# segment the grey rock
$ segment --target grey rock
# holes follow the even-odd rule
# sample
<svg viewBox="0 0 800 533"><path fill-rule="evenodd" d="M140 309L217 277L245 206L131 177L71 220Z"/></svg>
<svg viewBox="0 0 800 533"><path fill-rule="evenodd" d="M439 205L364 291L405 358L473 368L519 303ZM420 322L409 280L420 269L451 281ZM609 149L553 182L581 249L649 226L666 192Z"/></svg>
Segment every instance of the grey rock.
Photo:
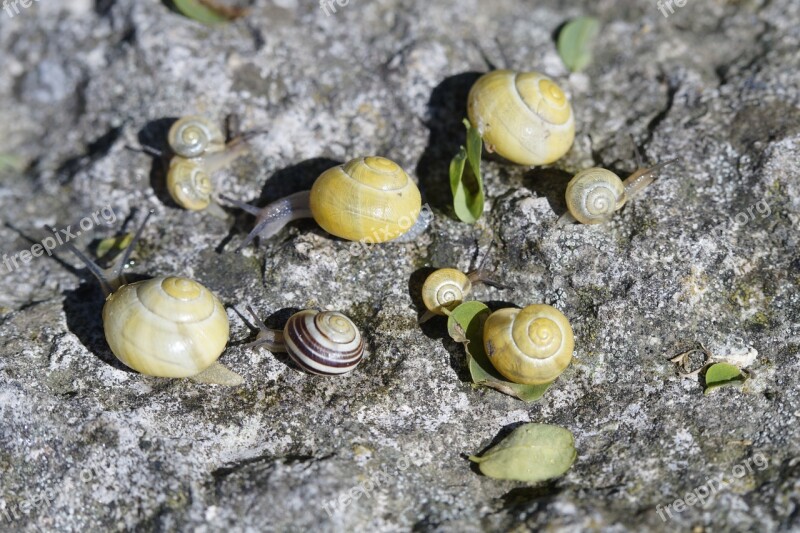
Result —
<svg viewBox="0 0 800 533"><path fill-rule="evenodd" d="M0 153L19 157L26 169L1 171L2 252L11 257L49 235L42 225L78 229L82 219L107 207L114 214L82 232L75 245L91 251L98 240L133 230L148 209L155 210L131 271L142 275L183 274L204 281L229 307L233 341L221 360L245 377L245 385L232 389L136 375L116 361L104 341L100 319L103 297L93 280L64 248L11 269L0 263L0 467L0 529L11 531L219 530L242 531L318 531L649 530L787 531L800 529L800 295L800 54L800 4L791 0L689 2L666 18L654 2L448 2L352 0L329 16L314 2L256 0L248 17L212 30L182 17L155 0L35 2L12 18L0 10ZM177 209L163 191L163 161L134 148L146 145L162 151L170 120L190 112L219 120L235 112L246 129L265 129L248 155L214 176L218 192L260 204L307 187L325 167L363 154L385 154L410 171L435 215L431 228L416 241L361 248L331 237L310 221L298 222L239 256L229 252L251 227L252 218L240 214L226 221ZM574 362L540 401L530 404L470 384L462 346L449 339L442 319L419 326L419 285L432 266L474 267L494 239L487 265L514 292L478 286L474 297L499 304L550 303L569 316L577 336ZM484 165L488 211L475 226L453 220L446 166L464 138L465 97L473 80L492 66L544 71L558 80L572 99L579 131L571 152L550 169L520 169L490 157ZM250 304L274 326L296 308L341 309L362 326L368 348L365 359L352 375L334 379L302 375L281 355L241 347L256 335L235 312ZM558 424L574 432L579 459L563 478L535 487L483 478L466 459L528 421ZM578 170L597 164L624 175L635 169L630 133L652 163L678 157L658 181L604 225L559 227L566 181ZM743 388L722 388L706 396L698 379L683 378L671 358L702 343L717 356L758 352ZM583 74L568 74L557 55L552 37L566 20L588 12L604 21L592 64ZM686 494L716 492L703 505Z"/></svg>

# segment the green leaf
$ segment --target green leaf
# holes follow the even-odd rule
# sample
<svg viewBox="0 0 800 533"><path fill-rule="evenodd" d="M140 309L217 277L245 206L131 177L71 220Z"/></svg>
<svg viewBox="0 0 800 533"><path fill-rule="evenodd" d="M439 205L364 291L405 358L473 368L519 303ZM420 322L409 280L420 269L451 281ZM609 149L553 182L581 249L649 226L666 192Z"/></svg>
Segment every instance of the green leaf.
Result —
<svg viewBox="0 0 800 533"><path fill-rule="evenodd" d="M483 475L497 479L514 480L535 483L562 476L571 467L577 456L572 433L566 429L555 425L528 423L517 428L498 444L485 453L482 457L470 456L470 460L478 464Z"/></svg>
<svg viewBox="0 0 800 533"><path fill-rule="evenodd" d="M708 367L705 373L705 386L704 393L707 394L713 390L722 387L732 385L740 385L747 378L737 366L727 363L715 363Z"/></svg>
<svg viewBox="0 0 800 533"><path fill-rule="evenodd" d="M593 42L600 30L600 21L592 17L584 16L572 20L564 26L558 36L557 45L558 52L563 62L571 71L576 72L584 69L591 62Z"/></svg>
<svg viewBox="0 0 800 533"><path fill-rule="evenodd" d="M240 9L222 6L218 4L213 0L172 0L177 10L188 18L192 19L207 25L214 25L230 21L243 15L244 11Z"/></svg>
<svg viewBox="0 0 800 533"><path fill-rule="evenodd" d="M514 383L507 380L493 367L486 354L483 342L483 326L490 313L489 308L483 303L476 301L469 301L461 304L452 310L448 318L448 332L455 341L463 343L466 349L468 366L472 380L476 385L489 387L527 402L532 402L540 399L552 383L537 385L527 385Z"/></svg>
<svg viewBox="0 0 800 533"><path fill-rule="evenodd" d="M15 156L11 154L0 154L0 171L4 170L9 169L20 171L24 170L25 166L25 162L21 157Z"/></svg>
<svg viewBox="0 0 800 533"><path fill-rule="evenodd" d="M453 196L453 204L456 215L462 222L475 223L483 213L484 205L484 192L480 167L482 147L482 140L477 129L471 126L465 118L464 122L467 129L467 135L466 148L462 146L451 162L449 171L451 189Z"/></svg>
<svg viewBox="0 0 800 533"><path fill-rule="evenodd" d="M115 237L111 237L100 241L97 246L96 253L96 257L102 258L112 253L115 255L126 248L132 240L134 235L129 233Z"/></svg>

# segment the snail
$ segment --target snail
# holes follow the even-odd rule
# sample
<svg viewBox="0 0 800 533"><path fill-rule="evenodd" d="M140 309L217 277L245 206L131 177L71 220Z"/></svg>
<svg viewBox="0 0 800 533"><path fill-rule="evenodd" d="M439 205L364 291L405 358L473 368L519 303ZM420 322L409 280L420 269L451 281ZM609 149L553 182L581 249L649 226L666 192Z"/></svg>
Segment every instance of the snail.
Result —
<svg viewBox="0 0 800 533"><path fill-rule="evenodd" d="M462 303L472 290L473 285L481 283L502 289L508 289L509 287L492 280L489 273L482 267L489 254L488 250L478 268L467 273L454 268L443 268L435 270L425 280L422 287L422 298L426 311L418 322L422 323L438 315L443 316Z"/></svg>
<svg viewBox="0 0 800 533"><path fill-rule="evenodd" d="M480 133L489 152L496 152L507 160L522 165L540 165L552 163L563 156L571 147L575 134L574 117L570 103L561 88L550 78L537 72L516 72L509 70L496 70L481 76L471 88L468 98L468 114L470 122Z"/></svg>
<svg viewBox="0 0 800 533"><path fill-rule="evenodd" d="M175 154L171 160L167 175L167 190L174 201L180 206L188 210L197 211L208 209L211 214L220 218L227 218L227 214L222 210L213 197L213 186L210 178L211 174L229 164L248 149L247 139L260 132L249 132L245 134L235 133L235 137L228 143L220 128L207 119L192 115L180 119L172 125L168 134L168 142Z"/></svg>
<svg viewBox="0 0 800 533"><path fill-rule="evenodd" d="M196 381L234 386L242 383L242 378L217 362L227 343L229 336L229 321L223 305L211 291L198 282L185 277L163 276L125 284L122 271L152 212L147 217L115 265L107 269L102 269L70 243L64 243L87 267L98 279L106 296L102 314L105 337L112 352L127 367L146 375L174 378L190 377Z"/></svg>
<svg viewBox="0 0 800 533"><path fill-rule="evenodd" d="M574 344L573 332L568 320L560 311L550 305L536 304L520 309L506 308L494 312L485 320L483 336L486 352L491 363L504 377L515 383L536 385L552 382L565 370L571 361Z"/></svg>
<svg viewBox="0 0 800 533"><path fill-rule="evenodd" d="M300 368L310 373L322 375L337 375L351 372L362 359L364 346L361 334L353 321L340 312L330 311L302 310L292 315L282 330L269 329L250 306L246 307L260 329L255 341L246 345L246 347L266 346L270 352L286 352Z"/></svg>
<svg viewBox="0 0 800 533"><path fill-rule="evenodd" d="M344 164L328 169L317 178L310 191L302 191L278 200L260 209L248 204L221 195L222 199L256 216L256 225L238 248L237 252L249 244L258 235L267 238L275 234L292 220L311 217L328 233L347 240L377 243L414 236L424 230L427 218L421 216L421 195L416 185L401 167L392 161L383 157L371 156L354 159Z"/></svg>
<svg viewBox="0 0 800 533"><path fill-rule="evenodd" d="M654 181L658 170L676 160L672 160L647 168L643 168L641 162L638 169L623 181L614 173L608 170L597 167L587 169L580 172L571 179L566 189L566 200L568 211L558 220L561 224L574 220L586 224L598 224L609 220L614 212L622 208L625 203ZM637 151L637 160L641 160Z"/></svg>

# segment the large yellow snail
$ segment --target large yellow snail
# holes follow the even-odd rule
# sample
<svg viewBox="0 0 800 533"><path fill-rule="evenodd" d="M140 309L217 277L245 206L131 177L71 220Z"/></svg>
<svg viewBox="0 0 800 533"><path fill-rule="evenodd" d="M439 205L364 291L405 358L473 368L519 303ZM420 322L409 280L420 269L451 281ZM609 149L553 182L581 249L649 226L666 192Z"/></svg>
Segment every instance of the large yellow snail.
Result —
<svg viewBox="0 0 800 533"><path fill-rule="evenodd" d="M269 329L250 306L248 310L259 328L257 339L245 347L265 346L271 352L287 352L293 361L304 371L320 375L340 375L352 371L362 359L364 346L360 331L349 317L339 312L331 311L303 310L291 316L282 330Z"/></svg>
<svg viewBox="0 0 800 533"><path fill-rule="evenodd" d="M614 212L622 208L624 204L654 181L658 170L675 161L671 160L649 168L643 168L640 162L638 169L623 181L611 171L597 167L584 170L575 175L569 183L566 192L566 200L568 211L558 222L562 224L572 221L576 221L586 224L598 224L609 220Z"/></svg>
<svg viewBox="0 0 800 533"><path fill-rule="evenodd" d="M497 310L487 318L484 327L484 344L488 358L495 368L506 378L514 383L535 385L548 383L556 379L567 367L571 360L574 347L574 338L572 329L567 318L557 309L549 305L535 304L522 309L508 308Z"/></svg>
<svg viewBox="0 0 800 533"><path fill-rule="evenodd" d="M471 89L468 98L468 114L470 122L480 132L488 151L497 153L512 162L522 165L542 165L551 163L562 157L571 147L576 133L572 109L566 96L559 86L550 78L537 72L520 73L509 70L497 70L484 75L478 79Z"/></svg>
<svg viewBox="0 0 800 533"><path fill-rule="evenodd" d="M229 164L248 150L247 138L258 132L252 132L242 135L237 134L228 144L221 130L211 121L203 117L193 115L184 117L175 122L168 133L168 143L175 154L171 160L167 176L167 189L170 195L178 205L188 210L197 211L208 209L211 214L223 218L227 216L217 203L213 195L214 189L211 179L211 175Z"/></svg>
<svg viewBox="0 0 800 533"><path fill-rule="evenodd" d="M421 217L421 195L416 185L400 166L387 158L373 156L355 159L325 171L315 181L310 191L302 191L276 201L260 209L245 203L225 197L221 198L256 216L256 225L236 251L248 245L257 235L267 238L275 234L292 220L312 217L325 231L343 239L373 243L385 242L425 230L426 217Z"/></svg>
<svg viewBox="0 0 800 533"><path fill-rule="evenodd" d="M216 361L224 351L229 337L229 322L225 309L215 295L200 283L185 277L163 276L128 284L123 280L122 270L143 229L143 224L116 264L108 269L102 269L70 243L64 244L82 260L99 281L107 297L102 314L105 337L114 355L129 368L146 375L174 378L190 377L197 381L227 385L239 385L243 379Z"/></svg>

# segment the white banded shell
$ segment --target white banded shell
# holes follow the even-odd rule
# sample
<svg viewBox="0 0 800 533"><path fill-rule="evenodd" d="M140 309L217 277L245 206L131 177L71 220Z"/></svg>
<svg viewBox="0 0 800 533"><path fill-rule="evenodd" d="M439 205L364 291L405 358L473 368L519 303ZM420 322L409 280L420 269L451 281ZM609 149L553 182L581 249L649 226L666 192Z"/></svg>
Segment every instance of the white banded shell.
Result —
<svg viewBox="0 0 800 533"><path fill-rule="evenodd" d="M171 161L167 177L167 188L170 195L177 204L186 209L198 211L207 208L212 201L213 186L201 158L189 159L179 156L174 156Z"/></svg>
<svg viewBox="0 0 800 533"><path fill-rule="evenodd" d="M422 298L427 309L432 313L438 315L445 315L444 309L451 310L463 302L464 298L471 292L472 284L467 275L455 268L443 268L435 271L426 278L422 288Z"/></svg>
<svg viewBox="0 0 800 533"><path fill-rule="evenodd" d="M597 224L608 220L614 212L622 207L626 200L625 188L621 179L611 171L596 167L584 170L575 175L569 183L566 192L566 201L569 212L578 221L585 224Z"/></svg>
<svg viewBox="0 0 800 533"><path fill-rule="evenodd" d="M172 125L168 134L168 141L171 148L177 155L188 158L198 157L207 152L222 151L225 147L225 138L220 128L206 118L192 115L181 118Z"/></svg>
<svg viewBox="0 0 800 533"><path fill-rule="evenodd" d="M103 309L103 322L106 339L114 355L127 366L143 374L164 377L185 377L197 375L216 361L223 352L229 337L229 322L224 308L215 295L198 282L183 277L159 277L122 286L115 292L109 295Z"/></svg>
<svg viewBox="0 0 800 533"><path fill-rule="evenodd" d="M303 369L314 374L331 375L343 374L352 371L361 360L364 348L361 334L353 322L341 312L305 310L291 316L284 329L284 341L287 353Z"/></svg>

